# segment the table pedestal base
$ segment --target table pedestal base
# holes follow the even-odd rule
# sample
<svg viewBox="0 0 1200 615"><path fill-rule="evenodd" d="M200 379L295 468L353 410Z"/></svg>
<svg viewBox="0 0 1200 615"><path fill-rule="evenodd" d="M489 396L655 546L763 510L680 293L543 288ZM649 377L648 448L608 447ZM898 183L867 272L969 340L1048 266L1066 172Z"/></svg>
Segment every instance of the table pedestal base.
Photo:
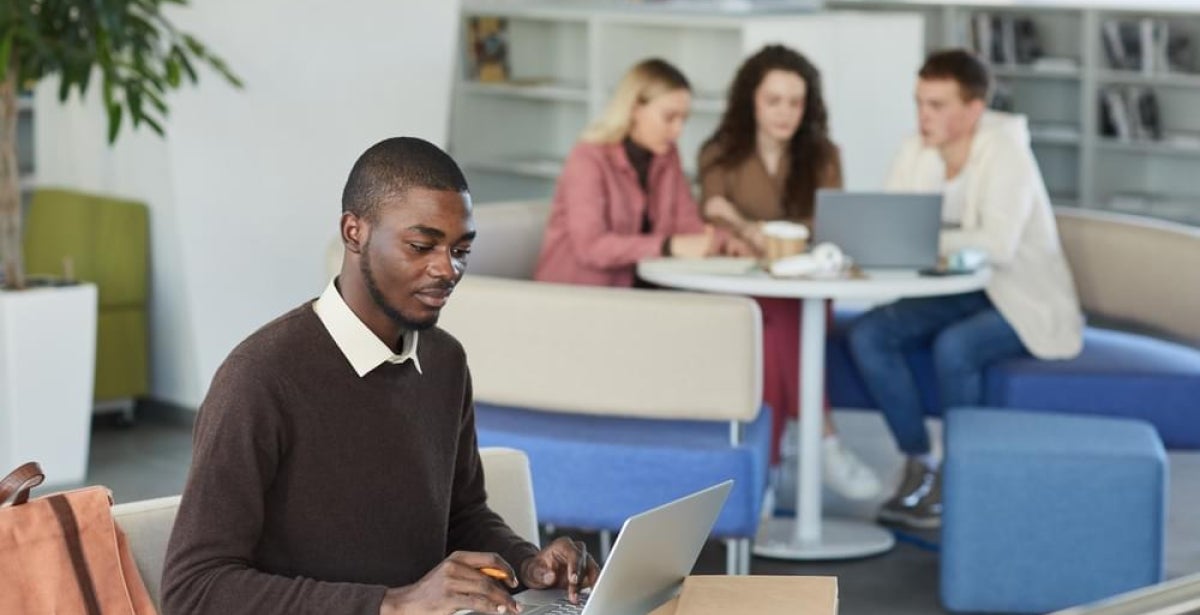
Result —
<svg viewBox="0 0 1200 615"><path fill-rule="evenodd" d="M753 548L753 553L758 556L780 559L795 560L833 560L859 558L886 552L894 546L894 537L890 532L878 526L866 522L843 519L823 519L821 525L821 536L815 541L799 541L796 536L795 527L796 520L791 518L768 518L761 526Z"/></svg>

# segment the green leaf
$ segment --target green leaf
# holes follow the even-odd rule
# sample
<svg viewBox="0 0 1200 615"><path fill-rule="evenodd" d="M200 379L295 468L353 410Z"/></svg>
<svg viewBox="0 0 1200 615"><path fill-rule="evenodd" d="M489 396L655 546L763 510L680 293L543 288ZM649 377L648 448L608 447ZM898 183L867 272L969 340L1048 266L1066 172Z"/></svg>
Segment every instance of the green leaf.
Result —
<svg viewBox="0 0 1200 615"><path fill-rule="evenodd" d="M80 75L79 86L80 98L83 99L86 95L92 73L90 66L84 67Z"/></svg>
<svg viewBox="0 0 1200 615"><path fill-rule="evenodd" d="M172 88L178 88L181 82L181 68L178 59L174 55L170 55L165 59L166 78L167 84Z"/></svg>
<svg viewBox="0 0 1200 615"><path fill-rule="evenodd" d="M159 136L163 136L165 133L163 128L160 123L155 120L149 116L143 116L142 120L154 130Z"/></svg>
<svg viewBox="0 0 1200 615"><path fill-rule="evenodd" d="M60 77L58 96L60 102L65 103L68 99L71 82L69 74L69 70L64 69Z"/></svg>
<svg viewBox="0 0 1200 615"><path fill-rule="evenodd" d="M114 143L121 127L122 117L122 106L115 104L107 105L108 119L108 140L109 144Z"/></svg>
<svg viewBox="0 0 1200 615"><path fill-rule="evenodd" d="M184 71L188 76L190 82L194 85L198 83L198 76L191 62L182 49L175 47L178 52L177 57Z"/></svg>
<svg viewBox="0 0 1200 615"><path fill-rule="evenodd" d="M130 111L130 115L135 127L139 126L141 120L145 118L142 108L142 101L140 89L132 84L127 84L125 93L128 106Z"/></svg>
<svg viewBox="0 0 1200 615"><path fill-rule="evenodd" d="M165 102L158 93L151 89L144 89L143 93L152 106L161 114L166 117L169 113L168 107Z"/></svg>

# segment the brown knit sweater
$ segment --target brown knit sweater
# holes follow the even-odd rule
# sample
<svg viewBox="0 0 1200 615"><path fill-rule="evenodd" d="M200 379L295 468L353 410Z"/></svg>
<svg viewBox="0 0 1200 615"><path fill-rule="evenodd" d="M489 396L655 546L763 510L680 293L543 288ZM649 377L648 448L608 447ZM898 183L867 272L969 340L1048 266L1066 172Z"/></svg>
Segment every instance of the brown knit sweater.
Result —
<svg viewBox="0 0 1200 615"><path fill-rule="evenodd" d="M475 433L471 385L463 350L454 338L437 328L422 332L418 351L424 375L410 362L382 365L360 379L308 303L265 326L235 348L215 376L196 422L192 465L168 549L163 580L164 612L169 615L377 614L386 588L413 584L454 550L499 552L515 569L537 549L519 538L487 506Z"/></svg>

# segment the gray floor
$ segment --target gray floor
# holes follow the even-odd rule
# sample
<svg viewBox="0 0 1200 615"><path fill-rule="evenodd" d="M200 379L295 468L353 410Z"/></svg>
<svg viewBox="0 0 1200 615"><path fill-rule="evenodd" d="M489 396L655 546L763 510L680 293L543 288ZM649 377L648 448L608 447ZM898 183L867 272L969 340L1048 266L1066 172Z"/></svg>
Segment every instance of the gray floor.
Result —
<svg viewBox="0 0 1200 615"><path fill-rule="evenodd" d="M758 574L834 575L839 579L842 615L910 615L943 613L937 598L938 579L937 532L929 532L902 537L895 549L881 556L845 562L792 563L755 558L751 572ZM91 447L88 483L108 485L119 503L179 493L185 481L191 450L191 412L152 407L145 409L133 427L121 427L108 420L98 419ZM1175 577L1200 571L1200 481L1200 453L1171 453L1167 554L1167 576ZM835 417L844 440L885 476L894 476L900 461L877 412L838 412ZM702 553L695 571L707 574L723 573L725 563L723 546L712 542ZM856 506L828 497L826 510L849 516L869 516L872 505ZM595 536L585 536L592 545L596 549Z"/></svg>

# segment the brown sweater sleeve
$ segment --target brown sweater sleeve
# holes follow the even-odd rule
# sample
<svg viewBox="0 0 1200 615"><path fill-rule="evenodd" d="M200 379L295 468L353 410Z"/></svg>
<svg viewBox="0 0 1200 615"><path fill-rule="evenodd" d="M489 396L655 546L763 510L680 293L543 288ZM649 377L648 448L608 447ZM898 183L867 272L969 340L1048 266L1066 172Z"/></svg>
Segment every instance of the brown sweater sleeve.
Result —
<svg viewBox="0 0 1200 615"><path fill-rule="evenodd" d="M487 497L484 486L484 474L477 444L472 386L468 369L464 395L463 418L456 463L447 541L447 554L457 550L498 553L519 573L522 562L538 553L538 548L515 534L500 517L487 506Z"/></svg>
<svg viewBox="0 0 1200 615"><path fill-rule="evenodd" d="M289 397L289 385L278 377L263 381L280 370L267 370L235 352L217 372L196 421L192 465L168 547L163 578L163 615L267 615L330 614L378 615L386 587L349 583L324 582L306 578L292 578L263 573L251 565L264 522L264 497L287 449L287 428L280 412Z"/></svg>
<svg viewBox="0 0 1200 615"><path fill-rule="evenodd" d="M844 187L844 181L840 156L840 149L835 145L831 145L831 155L828 164L822 173L819 182L819 188L831 188L840 189Z"/></svg>

